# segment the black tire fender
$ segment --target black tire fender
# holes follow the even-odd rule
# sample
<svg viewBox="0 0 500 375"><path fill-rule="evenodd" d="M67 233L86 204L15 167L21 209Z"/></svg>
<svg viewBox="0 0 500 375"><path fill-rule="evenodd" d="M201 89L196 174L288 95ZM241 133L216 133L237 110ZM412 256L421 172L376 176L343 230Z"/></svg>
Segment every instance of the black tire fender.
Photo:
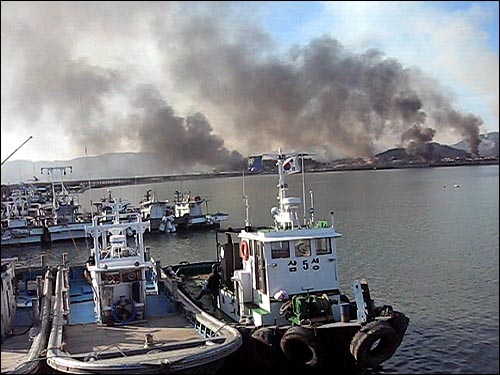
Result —
<svg viewBox="0 0 500 375"><path fill-rule="evenodd" d="M255 355L255 360L259 365L259 367L267 368L271 368L276 359L277 349L279 345L279 338L276 333L275 327L262 327L252 333L250 337L252 345L253 354Z"/></svg>
<svg viewBox="0 0 500 375"><path fill-rule="evenodd" d="M354 336L350 345L350 350L356 361L360 366L373 367L378 365L390 358L394 353L401 342L400 336L392 326L386 321L377 320L369 323L362 327Z"/></svg>
<svg viewBox="0 0 500 375"><path fill-rule="evenodd" d="M298 326L295 326L288 329L283 336L280 342L281 349L288 359L305 365L309 367L316 367L320 362L321 357L320 356L319 344L313 330Z"/></svg>
<svg viewBox="0 0 500 375"><path fill-rule="evenodd" d="M389 321L389 322L393 328L394 328L397 333L399 337L399 344L401 344L404 335L407 329L409 322L409 318L404 315L403 313L396 311L392 312L392 317Z"/></svg>

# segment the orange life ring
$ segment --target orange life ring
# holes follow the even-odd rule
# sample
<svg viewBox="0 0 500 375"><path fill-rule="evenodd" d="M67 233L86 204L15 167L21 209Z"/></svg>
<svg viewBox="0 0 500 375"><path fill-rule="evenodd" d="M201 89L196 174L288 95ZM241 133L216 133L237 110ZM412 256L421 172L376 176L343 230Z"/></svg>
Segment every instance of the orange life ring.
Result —
<svg viewBox="0 0 500 375"><path fill-rule="evenodd" d="M249 251L249 247L247 241L243 240L242 240L240 244L240 249L239 247L240 252L240 256L243 260L247 261L249 258L250 253Z"/></svg>

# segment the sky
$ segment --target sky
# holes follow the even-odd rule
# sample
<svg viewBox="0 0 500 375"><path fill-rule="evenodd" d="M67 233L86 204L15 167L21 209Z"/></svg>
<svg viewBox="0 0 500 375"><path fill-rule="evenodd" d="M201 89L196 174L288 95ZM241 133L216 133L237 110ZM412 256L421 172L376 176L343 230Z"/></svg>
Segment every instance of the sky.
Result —
<svg viewBox="0 0 500 375"><path fill-rule="evenodd" d="M498 131L499 101L499 2L181 2L19 2L1 1L1 153L2 161L29 137L34 136L10 160L60 160L116 152L151 152L161 155L166 163L213 166L235 163L249 155L281 149L311 151L325 159L344 157L367 157L391 147L410 147L431 141L453 144L465 138L474 150L480 133Z"/></svg>

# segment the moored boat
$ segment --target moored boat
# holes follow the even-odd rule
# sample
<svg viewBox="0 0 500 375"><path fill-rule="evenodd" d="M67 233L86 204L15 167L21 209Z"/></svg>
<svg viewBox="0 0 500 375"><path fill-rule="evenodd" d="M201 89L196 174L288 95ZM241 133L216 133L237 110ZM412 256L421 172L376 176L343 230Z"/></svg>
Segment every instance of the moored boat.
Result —
<svg viewBox="0 0 500 375"><path fill-rule="evenodd" d="M289 165L297 165L297 158L278 153L276 157L279 177L278 190L279 206L271 209L274 227L251 227L247 218L244 229L223 231L227 243L220 244L217 237L217 261L207 263L179 264L164 269L170 277L170 288L179 290L213 315L225 319L239 330L244 338L242 349L233 357L235 367L242 363L247 368L253 365L257 369L271 368L276 369L301 367L314 369L349 368L369 368L378 366L392 357L402 342L409 320L404 314L395 310L390 305L376 306L366 280L353 280L351 297L341 291L336 242L342 235L334 229L333 214L330 220L314 220L314 207L307 210L310 216L300 223L298 219L299 198L285 196L288 189L286 175L296 172ZM213 266L220 267L221 286L207 292L199 292L207 288L206 279L214 277Z"/></svg>
<svg viewBox="0 0 500 375"><path fill-rule="evenodd" d="M205 197L201 197L190 193L183 193L179 191L175 191L173 212L174 224L177 229L182 230L191 229L216 228L220 227L221 222L226 221L229 215L221 212L213 213L208 213L208 205L209 199ZM206 205L205 212L203 212L203 205Z"/></svg>
<svg viewBox="0 0 500 375"><path fill-rule="evenodd" d="M6 258L1 260L1 274L2 278L1 299L2 318L1 325L1 373L23 374L38 373L45 361L45 352L51 324L51 306L53 290L53 274L51 268L39 267L26 267L22 268L16 265L18 258Z"/></svg>
<svg viewBox="0 0 500 375"><path fill-rule="evenodd" d="M164 223L163 218L167 216L168 210L171 210L168 200L162 201L157 199L154 192L150 189L148 189L142 200L139 203L139 208L141 215L143 221L150 221L150 227L151 231L155 231L159 229L162 223ZM166 231L164 227L162 231Z"/></svg>
<svg viewBox="0 0 500 375"><path fill-rule="evenodd" d="M167 295L159 264L150 255L149 248L145 247L143 235L151 223L142 221L139 213L129 214L119 214L119 205L115 204L112 216L96 216L87 230L93 237L94 243L88 260L85 265L68 265L66 258L58 268L55 293L54 318L47 351L47 365L60 372L85 374L96 373L167 373L213 373L222 365L226 358L240 347L242 340L239 331L204 312L191 301L173 294ZM133 237L126 237L127 228L132 228Z"/></svg>

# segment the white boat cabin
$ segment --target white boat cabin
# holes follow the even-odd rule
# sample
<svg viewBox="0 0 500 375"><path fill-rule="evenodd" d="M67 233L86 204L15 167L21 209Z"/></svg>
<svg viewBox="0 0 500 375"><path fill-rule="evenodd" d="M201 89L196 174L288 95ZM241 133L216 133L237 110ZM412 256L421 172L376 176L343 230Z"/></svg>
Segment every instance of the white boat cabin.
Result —
<svg viewBox="0 0 500 375"><path fill-rule="evenodd" d="M332 321L340 321L341 294L339 288L336 239L342 235L334 230L333 224L326 221L314 222L313 216L302 225L299 223L297 211L302 199L293 197L286 197L287 186L282 166L284 158L280 157L277 162L279 174L279 207L274 207L270 210L274 220L274 228L253 230L248 224L238 235L238 243L234 243L228 232L228 243L219 248L219 255L221 262L222 277L224 285L219 294L219 306L228 316L237 321L251 318L256 326L288 323L281 309L285 301L297 296L314 299L316 305L320 304L328 307L327 314L331 316ZM312 206L309 212L313 212Z"/></svg>

